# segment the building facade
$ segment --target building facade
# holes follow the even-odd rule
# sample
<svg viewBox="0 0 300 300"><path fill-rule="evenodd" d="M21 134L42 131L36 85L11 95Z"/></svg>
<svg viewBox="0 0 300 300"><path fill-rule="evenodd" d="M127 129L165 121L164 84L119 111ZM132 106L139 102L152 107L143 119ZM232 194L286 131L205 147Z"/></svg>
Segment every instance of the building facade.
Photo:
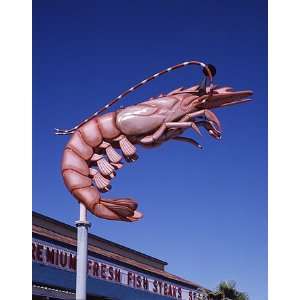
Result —
<svg viewBox="0 0 300 300"><path fill-rule="evenodd" d="M206 299L208 290L192 282L169 273L165 269L167 263L158 259L104 239L89 233L88 244L88 271L87 288L88 300L104 299L123 300L156 300L179 299L187 300ZM33 299L75 299L76 267L76 228L40 214L33 212L32 237L32 291Z"/></svg>

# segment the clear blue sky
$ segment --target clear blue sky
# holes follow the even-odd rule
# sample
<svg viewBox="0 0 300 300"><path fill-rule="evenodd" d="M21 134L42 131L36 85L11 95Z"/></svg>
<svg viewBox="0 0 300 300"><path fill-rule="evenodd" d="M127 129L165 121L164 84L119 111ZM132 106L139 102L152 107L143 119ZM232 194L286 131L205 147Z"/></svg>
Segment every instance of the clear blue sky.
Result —
<svg viewBox="0 0 300 300"><path fill-rule="evenodd" d="M78 215L78 206L63 184L60 174L60 161L64 145L69 138L53 136L53 128L69 128L88 116L130 86L161 69L186 60L197 59L214 64L217 68L216 84L229 85L237 89L253 89L253 103L216 110L224 129L223 138L219 143L206 135L201 139L205 149L201 151L188 144L171 142L152 150L138 149L139 159L136 163L124 166L113 181L111 196L131 196L138 200L145 217L141 222L129 224L100 220L91 215L92 233L170 262L167 270L213 289L220 280L235 279L240 289L248 292L252 300L267 298L267 2L259 0L237 1L87 1L41 1L33 0L33 210L73 225ZM155 81L126 99L121 105L132 104L181 86L191 86L199 81L199 71L198 67L190 67L170 74ZM188 135L195 137L191 130Z"/></svg>

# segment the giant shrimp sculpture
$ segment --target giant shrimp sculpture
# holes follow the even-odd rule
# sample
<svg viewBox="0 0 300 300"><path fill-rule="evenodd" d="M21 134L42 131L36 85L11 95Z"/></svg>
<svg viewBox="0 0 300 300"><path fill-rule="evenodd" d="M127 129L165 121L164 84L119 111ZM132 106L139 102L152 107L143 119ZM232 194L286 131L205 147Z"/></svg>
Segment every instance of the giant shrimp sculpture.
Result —
<svg viewBox="0 0 300 300"><path fill-rule="evenodd" d="M71 129L65 130L56 129L56 135L72 135L64 150L61 169L65 184L74 197L85 205L89 211L100 218L123 221L138 221L143 215L137 210L137 202L128 198L104 199L101 194L111 189L110 181L115 176L115 172L122 167L122 154L127 161L134 161L137 157L135 145L142 145L147 147L153 147L172 139L190 143L196 146L201 147L195 140L180 135L190 127L200 136L199 126L205 128L210 136L217 139L221 139L221 127L218 119L211 109L247 102L252 92L248 90L242 91L235 91L228 87L218 87L212 84L212 79L216 71L214 67L198 61L189 61L168 68L151 76L124 92L90 117ZM197 65L202 67L205 78L201 84L186 88L178 88L168 93L131 106L125 107L113 112L103 113L108 108L131 92L150 81L166 73L188 65ZM120 149L120 153L115 149Z"/></svg>

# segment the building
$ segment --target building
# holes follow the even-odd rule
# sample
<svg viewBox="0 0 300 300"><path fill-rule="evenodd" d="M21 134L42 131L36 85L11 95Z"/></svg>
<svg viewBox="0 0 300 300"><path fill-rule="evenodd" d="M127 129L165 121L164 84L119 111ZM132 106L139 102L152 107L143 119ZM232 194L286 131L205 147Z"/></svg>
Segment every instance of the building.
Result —
<svg viewBox="0 0 300 300"><path fill-rule="evenodd" d="M172 274L168 273L165 269L167 263L161 260L128 248L89 233L88 244L88 273L87 286L88 300L104 299L125 300L158 300L175 299L194 300L199 293L205 297L208 291L196 284ZM33 211L32 238L32 279L33 285L32 289L33 299L75 299L76 265L76 228Z"/></svg>

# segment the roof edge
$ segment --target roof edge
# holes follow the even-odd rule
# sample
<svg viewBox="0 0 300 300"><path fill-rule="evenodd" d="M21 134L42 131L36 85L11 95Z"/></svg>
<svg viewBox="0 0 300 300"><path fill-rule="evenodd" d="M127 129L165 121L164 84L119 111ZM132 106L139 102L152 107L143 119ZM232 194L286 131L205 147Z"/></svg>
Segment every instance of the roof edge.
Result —
<svg viewBox="0 0 300 300"><path fill-rule="evenodd" d="M156 262L165 266L169 264L168 263L164 261L154 257L135 250L131 248L122 245L103 238L91 233L88 233L88 236L96 240L104 242L108 244L116 247L120 249L128 251L145 258L154 262ZM58 220L45 215L37 212L36 211L32 211L32 216L34 216L48 221L54 223L58 225L61 225L75 232L76 232L76 227L70 225Z"/></svg>

